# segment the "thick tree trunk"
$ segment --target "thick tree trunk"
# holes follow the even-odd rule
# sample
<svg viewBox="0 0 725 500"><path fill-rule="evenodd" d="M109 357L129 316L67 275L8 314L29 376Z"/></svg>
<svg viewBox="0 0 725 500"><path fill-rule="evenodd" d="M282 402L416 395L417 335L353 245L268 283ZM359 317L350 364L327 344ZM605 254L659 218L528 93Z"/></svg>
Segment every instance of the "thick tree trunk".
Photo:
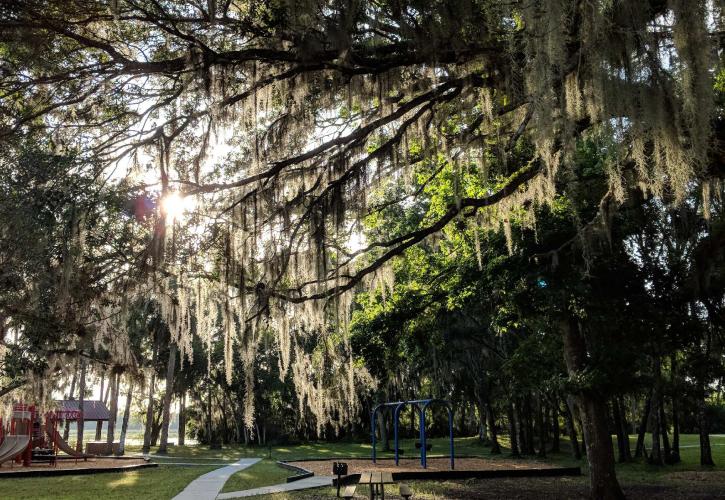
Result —
<svg viewBox="0 0 725 500"><path fill-rule="evenodd" d="M559 415L559 410L558 401L555 402L557 403L551 406L551 420L552 438L552 442L551 453L560 453L560 438Z"/></svg>
<svg viewBox="0 0 725 500"><path fill-rule="evenodd" d="M499 445L495 421L495 417L493 409L490 403L490 401L486 401L485 406L486 419L491 443L491 454L500 454L501 452L500 443Z"/></svg>
<svg viewBox="0 0 725 500"><path fill-rule="evenodd" d="M520 397L516 399L514 409L516 426L518 433L518 445L521 455L525 455L528 453L527 434L526 432L527 424L525 416L524 399Z"/></svg>
<svg viewBox="0 0 725 500"><path fill-rule="evenodd" d="M112 373L109 380L111 392L110 409L110 415L108 424L107 441L109 445L114 442L115 432L115 426L118 410L118 397L120 381L120 374L116 373Z"/></svg>
<svg viewBox="0 0 725 500"><path fill-rule="evenodd" d="M149 453L150 451L153 420L154 411L153 410L153 406L155 387L155 373L153 370L150 379L148 382L148 394L144 435L144 440L142 448L142 453Z"/></svg>
<svg viewBox="0 0 725 500"><path fill-rule="evenodd" d="M536 410L537 418L536 427L538 428L539 436L539 446L538 457L546 457L547 437L547 427L545 421L545 412L543 399L540 393L536 398Z"/></svg>
<svg viewBox="0 0 725 500"><path fill-rule="evenodd" d="M664 461L661 450L660 432L661 428L659 407L659 403L656 398L653 398L652 411L652 415L650 425L652 432L652 446L649 458L649 463L657 465L663 465Z"/></svg>
<svg viewBox="0 0 725 500"><path fill-rule="evenodd" d="M625 437L622 432L621 414L620 412L618 400L614 398L611 405L612 406L611 410L612 417L614 424L617 439L618 455L618 460L620 463L626 461L623 450L624 448L624 441Z"/></svg>
<svg viewBox="0 0 725 500"><path fill-rule="evenodd" d="M569 395L565 401L567 428L570 440L573 457L579 461L582 457L576 429L575 418L573 414L574 406L573 398Z"/></svg>
<svg viewBox="0 0 725 500"><path fill-rule="evenodd" d="M635 458L646 457L647 455L644 440L646 435L647 427L651 410L651 403L652 393L650 393L646 400L643 412L642 417L638 431L638 436L635 451Z"/></svg>
<svg viewBox="0 0 725 500"><path fill-rule="evenodd" d="M221 417L222 431L221 440L223 445L229 444L229 430L227 412L227 398L226 393L222 393L222 397L220 398L219 405L221 409ZM257 436L258 434L258 428L257 430Z"/></svg>
<svg viewBox="0 0 725 500"><path fill-rule="evenodd" d="M186 414L186 390L183 390L180 397L180 403L178 423L178 445L181 446L185 445Z"/></svg>
<svg viewBox="0 0 725 500"><path fill-rule="evenodd" d="M661 434L664 454L664 458L666 463L672 463L671 452L671 448L669 440L668 431L668 427L664 405L664 397L660 402L659 408L660 414Z"/></svg>
<svg viewBox="0 0 725 500"><path fill-rule="evenodd" d="M526 441L526 424L524 416L522 409L523 404L521 399L519 397L516 402L514 409L515 416L515 420L517 424L518 434L518 445L520 453L523 455L527 454L528 447Z"/></svg>
<svg viewBox="0 0 725 500"><path fill-rule="evenodd" d="M84 423L85 423L83 410L84 406L86 385L86 363L85 359L81 359L81 363L79 385L79 399L78 397L79 405L80 415L77 421L77 428L76 451L80 453L83 449L84 429Z"/></svg>
<svg viewBox="0 0 725 500"><path fill-rule="evenodd" d="M631 452L629 442L629 438L625 424L623 421L623 415L622 406L618 398L614 397L612 401L612 411L613 419L617 436L618 454L618 461L621 463L629 461L631 458Z"/></svg>
<svg viewBox="0 0 725 500"><path fill-rule="evenodd" d="M479 397L477 406L476 406L478 418L478 438L481 443L486 444L488 431L487 428L487 420L488 416L484 406L482 402Z"/></svg>
<svg viewBox="0 0 725 500"><path fill-rule="evenodd" d="M118 455L121 456L125 454L125 443L128 427L134 388L134 379L129 375L128 380L128 389L122 422L122 426L119 441Z"/></svg>
<svg viewBox="0 0 725 500"><path fill-rule="evenodd" d="M520 456L517 434L515 415L513 404L510 400L507 409L507 415L509 423L509 429L510 443L512 456L516 457Z"/></svg>
<svg viewBox="0 0 725 500"><path fill-rule="evenodd" d="M159 407L155 413L153 417L153 422L151 432L151 447L156 447L159 439L160 432L162 425L162 407Z"/></svg>
<svg viewBox="0 0 725 500"><path fill-rule="evenodd" d="M167 363L166 386L163 404L162 422L160 442L158 453L161 454L166 454L168 449L168 435L170 420L170 409L174 387L174 377L177 353L177 346L173 341L170 346L169 358Z"/></svg>
<svg viewBox="0 0 725 500"><path fill-rule="evenodd" d="M620 421L622 429L622 433L624 437L624 453L626 461L631 461L632 457L629 435L630 431L629 425L626 414L626 408L624 400L620 398L618 402L619 402Z"/></svg>
<svg viewBox="0 0 725 500"><path fill-rule="evenodd" d="M97 420L96 426L95 441L100 441L102 438L102 422ZM105 372L101 373L100 385L99 400L103 402L104 388L105 376Z"/></svg>
<svg viewBox="0 0 725 500"><path fill-rule="evenodd" d="M210 447L213 450L217 445L213 433L213 425L212 402L212 381L210 377L208 381L207 392L207 429ZM245 431L245 445L248 445L247 433Z"/></svg>
<svg viewBox="0 0 725 500"><path fill-rule="evenodd" d="M143 442L142 449L142 453L147 454L150 452L152 438L153 416L154 412L153 410L156 376L155 366L158 360L158 338L155 338L152 356L151 371L151 376L149 381L148 379L148 394Z"/></svg>
<svg viewBox="0 0 725 500"><path fill-rule="evenodd" d="M712 456L711 445L709 437L709 428L707 420L705 400L703 396L702 398L698 398L697 411L697 417L699 432L700 454L700 465L712 466L715 465Z"/></svg>
<svg viewBox="0 0 725 500"><path fill-rule="evenodd" d="M79 367L78 362L72 376L71 382L70 389L66 398L70 400L74 399L75 391L76 384L78 375ZM64 425L63 435L63 439L67 442L69 437L70 431L70 420L66 419Z"/></svg>
<svg viewBox="0 0 725 500"><path fill-rule="evenodd" d="M678 463L681 461L680 456L680 441L679 418L678 404L677 397L673 394L672 401L672 408L673 430L673 437L671 455L671 459L673 463Z"/></svg>
<svg viewBox="0 0 725 500"><path fill-rule="evenodd" d="M661 448L661 440L660 435L662 428L661 416L662 414L660 404L662 400L661 395L661 383L660 376L661 372L660 359L656 357L654 363L654 369L655 379L654 392L652 398L652 404L651 411L652 417L651 421L652 437L652 448L649 459L649 463L656 465L664 465L664 457Z"/></svg>
<svg viewBox="0 0 725 500"><path fill-rule="evenodd" d="M680 456L680 432L679 425L678 390L678 367L675 353L671 353L671 378L672 398L671 396L672 412L673 438L671 454L671 461L674 463L678 463L681 461Z"/></svg>
<svg viewBox="0 0 725 500"><path fill-rule="evenodd" d="M582 389L577 393L582 422L582 428L585 439L586 452L589 465L589 472L592 497L598 500L617 500L624 499L624 495L617 480L615 472L615 462L611 438L606 422L607 406L605 399L588 389ZM564 345L564 355L569 375L573 379L577 379L582 372L587 368L587 350L584 338L577 324L573 318L565 318L561 323Z"/></svg>
<svg viewBox="0 0 725 500"><path fill-rule="evenodd" d="M459 404L460 410L456 414L459 420L458 425L458 432L465 432L466 416L467 404ZM455 427L455 416L454 418L454 429Z"/></svg>
<svg viewBox="0 0 725 500"><path fill-rule="evenodd" d="M383 451L390 451L390 445L389 440L386 423L386 417L384 408L382 411L378 412L377 421L380 438L380 443L383 444Z"/></svg>
<svg viewBox="0 0 725 500"><path fill-rule="evenodd" d="M525 425L526 442L525 445L526 453L530 455L536 455L535 442L534 418L530 392L525 397L524 403Z"/></svg>
<svg viewBox="0 0 725 500"><path fill-rule="evenodd" d="M488 418L488 413L486 410L486 406L480 392L476 390L474 395L476 399L475 408L476 409L475 413L478 418L478 439L481 443L486 444L488 443L488 426L486 422Z"/></svg>

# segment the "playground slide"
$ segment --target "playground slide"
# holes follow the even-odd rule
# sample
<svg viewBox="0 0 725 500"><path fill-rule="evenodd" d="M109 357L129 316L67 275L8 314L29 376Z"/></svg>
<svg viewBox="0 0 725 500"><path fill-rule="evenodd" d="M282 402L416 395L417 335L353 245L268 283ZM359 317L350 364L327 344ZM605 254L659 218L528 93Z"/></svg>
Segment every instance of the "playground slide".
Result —
<svg viewBox="0 0 725 500"><path fill-rule="evenodd" d="M16 439L15 441L15 436L11 436L10 435L11 439L7 439L8 435L2 441L0 444L0 456L4 455L8 452L10 448L14 446Z"/></svg>
<svg viewBox="0 0 725 500"><path fill-rule="evenodd" d="M46 425L46 432L51 441L62 451L68 455L73 457L80 458L90 458L96 456L78 452L69 445L62 437L56 429L49 428Z"/></svg>
<svg viewBox="0 0 725 500"><path fill-rule="evenodd" d="M0 464L13 459L25 451L29 443L30 437L26 435L7 435L0 448Z"/></svg>

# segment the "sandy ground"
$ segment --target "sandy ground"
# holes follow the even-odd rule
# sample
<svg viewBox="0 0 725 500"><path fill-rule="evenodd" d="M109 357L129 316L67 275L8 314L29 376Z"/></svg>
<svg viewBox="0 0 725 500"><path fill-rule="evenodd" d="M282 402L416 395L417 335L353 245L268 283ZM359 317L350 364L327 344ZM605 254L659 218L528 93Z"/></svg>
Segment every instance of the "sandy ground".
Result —
<svg viewBox="0 0 725 500"><path fill-rule="evenodd" d="M456 458L455 463L455 470L483 470L553 468L558 466L544 462L525 460L503 459L489 460L481 458ZM369 459L355 459L347 460L343 459L337 460L348 464L348 474L378 471L401 472L406 471L423 471L419 459L401 459L397 467L393 459L378 459L376 465ZM295 465L311 471L318 475L332 475L332 465L335 460L328 461L304 461L290 462L291 465ZM427 471L441 471L450 469L450 458L428 458L427 463Z"/></svg>
<svg viewBox="0 0 725 500"><path fill-rule="evenodd" d="M437 481L405 481L415 492L413 499L438 500L579 500L591 500L586 477L534 478L506 478L475 480ZM717 472L707 472L699 475L705 478L694 481L689 478L651 477L652 482L647 484L623 484L624 495L628 498L638 500L701 500L725 499L725 475ZM317 500L331 500L335 495L335 490L330 488L326 490L311 490L287 497L273 497L274 499ZM368 494L367 489L363 488L356 492L355 499L366 499ZM390 498L398 499L394 487Z"/></svg>
<svg viewBox="0 0 725 500"><path fill-rule="evenodd" d="M57 459L55 467L46 463L35 463L30 467L24 467L20 464L6 462L0 466L0 474L21 471L46 470L53 469L72 469L95 468L108 468L138 465L145 463L143 459L127 459L105 458L93 458L86 461L79 459L77 462L72 459Z"/></svg>

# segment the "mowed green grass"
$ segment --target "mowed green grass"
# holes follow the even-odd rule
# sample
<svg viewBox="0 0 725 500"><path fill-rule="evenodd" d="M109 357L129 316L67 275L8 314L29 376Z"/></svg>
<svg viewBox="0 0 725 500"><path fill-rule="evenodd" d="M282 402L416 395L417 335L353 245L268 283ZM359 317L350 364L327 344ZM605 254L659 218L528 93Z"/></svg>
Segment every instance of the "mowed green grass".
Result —
<svg viewBox="0 0 725 500"><path fill-rule="evenodd" d="M91 475L27 478L0 478L0 498L11 500L25 499L30 500L121 500L151 500L170 499L184 489L187 484L199 476L214 469L216 467L189 467L159 466L159 467L119 473L107 473Z"/></svg>
<svg viewBox="0 0 725 500"><path fill-rule="evenodd" d="M262 460L254 465L235 474L230 477L225 484L222 491L227 492L245 490L282 483L285 483L287 477L294 474L292 471L281 467L274 461L270 460Z"/></svg>
<svg viewBox="0 0 725 500"><path fill-rule="evenodd" d="M0 499L77 499L81 500L138 499L169 499L176 495L192 480L217 467L216 463L228 463L247 457L268 458L270 448L225 447L221 450L211 450L203 446L170 448L168 457L153 460L159 462L192 462L200 465L188 466L161 465L157 468L120 473L112 473L84 476L67 476L52 478L0 478ZM283 482L290 472L277 466L275 460L300 460L308 458L365 458L371 455L370 443L337 442L273 447L271 451L272 460L267 459L232 477L225 486L224 491L234 491ZM658 485L679 484L690 479L677 478L677 474L689 471L714 471L713 478L725 477L725 435L711 436L713 455L716 464L715 468L699 467L699 441L697 435L682 435L681 440L682 463L673 466L655 467L640 461L617 465L617 473L623 485ZM479 488L482 482L470 480L460 482L409 482L417 498L433 498L460 497L462 490ZM494 459L509 456L507 448L501 455L490 455L488 447L481 445L475 437L456 439L456 455L473 455ZM562 452L549 455L546 460L563 466L580 465L586 475L586 461L578 462L571 457L567 441L562 439ZM311 491L266 497L274 500L331 497L335 495L334 488L324 488ZM448 444L446 438L434 438L431 456L448 454ZM585 488L587 479L585 475L578 478L560 478L556 488L566 485ZM417 456L413 440L402 440L401 446L406 452L404 456ZM510 488L524 487L526 482L510 483ZM636 441L636 435L630 438L632 450ZM509 443L504 436L500 440L505 447ZM385 457L393 454L380 452L378 456ZM140 451L130 447L129 453ZM725 492L725 480L721 489Z"/></svg>
<svg viewBox="0 0 725 500"><path fill-rule="evenodd" d="M289 461L316 458L371 458L372 450L371 442L355 443L344 441L339 442L324 442L285 446L261 447L225 446L220 450L210 450L207 446L169 447L168 457L153 457L154 462L177 461L181 458L187 461L215 459L224 462L230 462L242 458L257 457L275 460ZM455 438L455 455L472 455L479 456L488 454L488 448L480 444L476 437ZM428 453L429 457L449 455L449 443L447 438L432 438L427 441L433 445L432 451ZM400 447L404 452L403 457L416 457L420 455L414 444L418 439L401 439ZM378 444L376 456L393 458L394 452L382 452L382 446ZM128 454L141 453L141 446L127 446L126 450ZM152 448L150 453L155 454L156 449ZM391 448L394 443L390 440Z"/></svg>
<svg viewBox="0 0 725 500"><path fill-rule="evenodd" d="M711 435L710 439L713 459L716 467L704 467L700 466L699 436L694 434L685 434L680 436L680 454L681 462L677 464L662 466L649 465L645 460L634 461L629 463L617 464L617 474L622 480L637 481L645 481L654 476L666 475L674 472L693 471L703 471L716 470L725 471L725 435ZM630 436L630 448L634 454L637 436ZM651 434L648 434L645 440L647 451L651 450ZM613 441L615 457L617 457L617 443L615 437ZM583 468L586 472L586 461L584 461ZM670 442L672 437L670 434Z"/></svg>

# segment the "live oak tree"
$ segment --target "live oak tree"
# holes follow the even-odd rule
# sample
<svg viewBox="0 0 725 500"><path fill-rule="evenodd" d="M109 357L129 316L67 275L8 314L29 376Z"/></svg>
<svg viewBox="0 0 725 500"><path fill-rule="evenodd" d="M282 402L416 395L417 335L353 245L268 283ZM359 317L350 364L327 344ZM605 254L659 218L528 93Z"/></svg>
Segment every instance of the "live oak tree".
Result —
<svg viewBox="0 0 725 500"><path fill-rule="evenodd" d="M181 357L190 358L192 315L200 337L211 340L221 314L227 381L232 381L232 350L241 351L248 394L253 394L253 361L263 327L276 330L282 368L291 368L298 393L322 424L335 415L339 425L355 413L358 403L354 386L368 375L355 368L345 330L353 293L358 286L389 287L391 260L454 223L501 228L509 236L511 213L524 208L532 225L536 208L551 202L563 185L578 180L572 157L577 141L590 134L609 135L608 188L602 195L602 212L615 208L633 187L680 204L693 180L708 188L718 170L710 160L720 132L711 79L720 40L721 3L698 0L500 2L483 0L447 1L311 1L301 2L122 0L107 2L28 0L2 5L1 131L4 137L46 132L58 149L78 148L109 167L139 173L149 162L158 169L160 191L197 197L197 210L188 220L172 223L168 213L161 216L140 267L149 273ZM352 244L370 211L368 193L392 179L408 180L430 159L459 173L464 165L475 164L482 181L474 193L459 190L453 200L395 237ZM598 498L622 497L605 449L610 438L597 417L596 401L582 402L593 493ZM339 330L342 349L325 349L337 374L322 381L311 376L320 360L301 351L299 342L312 337L323 343ZM561 319L570 377L582 370L581 333L566 313ZM394 203L405 204L420 194L409 181ZM255 401L245 401L245 421L251 427Z"/></svg>
<svg viewBox="0 0 725 500"><path fill-rule="evenodd" d="M114 332L115 319L108 311L110 289L123 290L130 269L135 268L134 255L144 250L142 242L126 210L127 193L122 186L109 187L98 181L99 172L92 164L75 156L48 153L47 144L30 142L22 145L5 142L0 165L0 259L2 269L2 290L0 294L0 323L2 327L1 396L7 395L3 402L19 398L17 391L23 391L43 405L54 388L49 381L58 377L58 373L70 373L79 357L96 366L107 366L111 357L113 363L131 365L133 361L124 355L128 352L128 338Z"/></svg>

